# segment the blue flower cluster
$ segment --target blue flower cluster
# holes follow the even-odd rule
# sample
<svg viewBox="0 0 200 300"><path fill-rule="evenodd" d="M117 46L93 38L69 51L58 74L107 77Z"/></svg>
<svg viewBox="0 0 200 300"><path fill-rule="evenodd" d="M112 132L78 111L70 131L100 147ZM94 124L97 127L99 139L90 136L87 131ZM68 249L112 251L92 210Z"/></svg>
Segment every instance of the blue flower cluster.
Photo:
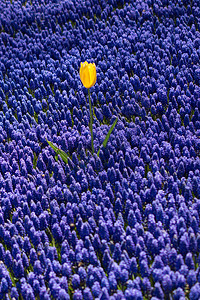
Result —
<svg viewBox="0 0 200 300"><path fill-rule="evenodd" d="M177 1L161 0L63 0L0 1L0 299L33 299L114 300L171 299L180 300L187 299L200 300L200 63L200 0L181 0ZM86 61L96 63L97 82L91 89L91 97L94 110L94 147L97 152L114 120L118 117L118 122L105 148L101 148L99 156L91 154L91 139L89 127L89 105L86 91L79 78L80 62ZM49 146L46 138L70 155L67 165Z"/></svg>

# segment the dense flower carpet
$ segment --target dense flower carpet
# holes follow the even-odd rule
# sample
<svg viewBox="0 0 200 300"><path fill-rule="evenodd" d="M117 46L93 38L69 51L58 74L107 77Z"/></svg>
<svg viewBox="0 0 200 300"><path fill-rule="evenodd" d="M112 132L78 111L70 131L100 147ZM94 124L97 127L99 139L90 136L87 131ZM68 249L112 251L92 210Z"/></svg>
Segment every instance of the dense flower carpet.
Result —
<svg viewBox="0 0 200 300"><path fill-rule="evenodd" d="M200 300L200 62L200 0L42 0L0 0L0 299L60 299L87 300L128 299L132 300L153 299ZM97 82L90 90L93 110L94 155L91 149L91 138L89 126L90 114L87 90L81 82L79 74L80 64L86 61L96 64ZM47 139L66 152L69 158L66 164L49 145ZM110 137L106 147L101 146L110 127L117 117L118 121Z"/></svg>

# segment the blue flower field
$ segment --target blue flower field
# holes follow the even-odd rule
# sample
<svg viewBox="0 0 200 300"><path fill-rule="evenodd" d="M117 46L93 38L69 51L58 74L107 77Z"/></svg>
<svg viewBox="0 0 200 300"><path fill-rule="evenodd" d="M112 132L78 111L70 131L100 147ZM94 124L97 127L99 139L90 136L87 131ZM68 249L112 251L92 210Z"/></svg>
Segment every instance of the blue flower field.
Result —
<svg viewBox="0 0 200 300"><path fill-rule="evenodd" d="M90 300L94 299L105 300L172 300L200 300L200 0L16 0L0 0L0 299L49 300ZM79 74L80 64L86 61L96 65L97 82L90 89L93 119L94 154L91 147L90 112L87 89L82 84ZM48 141L65 152L68 158L67 164L50 146ZM118 117L117 122L106 146L102 144L109 130Z"/></svg>

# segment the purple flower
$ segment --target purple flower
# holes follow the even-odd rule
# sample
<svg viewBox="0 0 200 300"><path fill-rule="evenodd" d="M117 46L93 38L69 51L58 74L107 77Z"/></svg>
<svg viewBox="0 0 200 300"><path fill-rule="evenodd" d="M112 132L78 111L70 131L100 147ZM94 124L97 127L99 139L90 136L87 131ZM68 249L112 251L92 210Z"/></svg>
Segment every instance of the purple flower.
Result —
<svg viewBox="0 0 200 300"><path fill-rule="evenodd" d="M65 262L62 266L62 273L64 277L65 275L68 279L70 277L72 270L71 272L71 268L70 264L69 264Z"/></svg>
<svg viewBox="0 0 200 300"><path fill-rule="evenodd" d="M55 239L58 243L61 243L63 238L62 233L62 232L59 225L56 223L55 223L52 228L52 233Z"/></svg>
<svg viewBox="0 0 200 300"><path fill-rule="evenodd" d="M16 287L12 287L11 290L11 298L16 298L16 300L19 296L18 292Z"/></svg>
<svg viewBox="0 0 200 300"><path fill-rule="evenodd" d="M183 277L186 277L188 275L188 271L189 271L187 266L186 265L182 265L179 271L179 273L183 275ZM185 283L185 278L184 281Z"/></svg>
<svg viewBox="0 0 200 300"><path fill-rule="evenodd" d="M189 295L190 299L198 300L200 296L200 284L198 283L196 283L191 289Z"/></svg>
<svg viewBox="0 0 200 300"><path fill-rule="evenodd" d="M164 265L162 260L160 256L156 256L152 265L152 269L163 269Z"/></svg>
<svg viewBox="0 0 200 300"><path fill-rule="evenodd" d="M74 289L77 289L80 285L80 278L78 274L74 274L76 275L73 275L72 280L72 285Z"/></svg>
<svg viewBox="0 0 200 300"><path fill-rule="evenodd" d="M23 298L28 299L28 298L30 299L34 299L34 293L32 287L26 283L24 283L23 285L22 283L21 291Z"/></svg>
<svg viewBox="0 0 200 300"><path fill-rule="evenodd" d="M132 211L134 210L130 210L128 214L128 223L131 228L133 228L135 225L137 221L137 219L134 212Z"/></svg>
<svg viewBox="0 0 200 300"><path fill-rule="evenodd" d="M3 294L8 292L8 283L6 279L4 278L2 278L0 286L0 293L2 293Z"/></svg>
<svg viewBox="0 0 200 300"><path fill-rule="evenodd" d="M184 289L179 288L175 290L174 290L173 294L174 300L178 300L183 298L184 299L185 298L185 294L183 290Z"/></svg>
<svg viewBox="0 0 200 300"><path fill-rule="evenodd" d="M134 254L135 250L135 246L131 236L129 236L131 235L127 236L126 241L126 247L127 251L130 256Z"/></svg>
<svg viewBox="0 0 200 300"><path fill-rule="evenodd" d="M81 290L76 290L73 295L73 300L82 300L83 298Z"/></svg>
<svg viewBox="0 0 200 300"><path fill-rule="evenodd" d="M34 293L39 294L40 289L40 285L38 280L34 280L33 285L33 287Z"/></svg>
<svg viewBox="0 0 200 300"><path fill-rule="evenodd" d="M24 276L24 269L23 264L21 259L19 260L20 259L16 260L14 258L13 265L13 271L16 278L20 278Z"/></svg>
<svg viewBox="0 0 200 300"><path fill-rule="evenodd" d="M182 255L183 253L184 257L187 253L189 245L189 241L187 239L186 235L183 235L180 240L179 247Z"/></svg>
<svg viewBox="0 0 200 300"><path fill-rule="evenodd" d="M160 285L161 284L156 282L155 284L154 293L153 291L154 296L158 298L159 299L164 299L164 294Z"/></svg>
<svg viewBox="0 0 200 300"><path fill-rule="evenodd" d="M187 276L187 283L188 283L190 290L191 288L194 284L195 284L197 280L196 273L194 270L190 270Z"/></svg>
<svg viewBox="0 0 200 300"><path fill-rule="evenodd" d="M40 213L39 219L40 225L40 229L43 230L47 228L48 226L48 221L46 216L43 212L41 215Z"/></svg>
<svg viewBox="0 0 200 300"><path fill-rule="evenodd" d="M134 274L134 275L137 274L138 270L138 266L137 261L135 257L133 257L130 262L130 271L131 275Z"/></svg>
<svg viewBox="0 0 200 300"><path fill-rule="evenodd" d="M116 243L115 246L112 257L113 257L114 260L118 262L121 260L121 253L122 255L121 247L119 243Z"/></svg>
<svg viewBox="0 0 200 300"><path fill-rule="evenodd" d="M28 268L29 266L29 261L27 256L24 252L22 255L22 261L24 268Z"/></svg>
<svg viewBox="0 0 200 300"><path fill-rule="evenodd" d="M101 292L101 288L99 282L96 281L93 285L92 288L92 292L95 298L99 296Z"/></svg>
<svg viewBox="0 0 200 300"><path fill-rule="evenodd" d="M185 260L185 262L189 269L195 269L195 267L192 255L191 253L187 253Z"/></svg>
<svg viewBox="0 0 200 300"><path fill-rule="evenodd" d="M108 291L109 289L109 283L107 277L103 277L101 281L101 287L103 292L103 288L105 287Z"/></svg>
<svg viewBox="0 0 200 300"><path fill-rule="evenodd" d="M128 271L125 269L124 268L121 272L120 276L120 280L122 283L123 284L124 284L128 281L129 275Z"/></svg>
<svg viewBox="0 0 200 300"><path fill-rule="evenodd" d="M108 279L109 283L109 286L111 291L116 290L117 290L117 282L115 276L113 272L112 271L109 275Z"/></svg>
<svg viewBox="0 0 200 300"><path fill-rule="evenodd" d="M59 283L58 285L54 280L56 279L52 278L49 283L51 293L54 298L58 298L59 293L60 289Z"/></svg>
<svg viewBox="0 0 200 300"><path fill-rule="evenodd" d="M147 263L146 260L142 260L140 264L140 272L142 277L148 277L149 275L149 268Z"/></svg>
<svg viewBox="0 0 200 300"><path fill-rule="evenodd" d="M83 291L83 299L86 300L92 300L93 298L92 294L89 288L87 286Z"/></svg>
<svg viewBox="0 0 200 300"><path fill-rule="evenodd" d="M166 274L166 275L163 276L162 283L164 293L167 294L171 292L172 288L172 282L170 276Z"/></svg>
<svg viewBox="0 0 200 300"><path fill-rule="evenodd" d="M139 291L136 289L127 289L125 292L125 298L129 300L134 299L142 300L143 298L141 291Z"/></svg>
<svg viewBox="0 0 200 300"><path fill-rule="evenodd" d="M179 270L180 269L183 264L184 266L184 262L183 258L181 254L180 253L177 257L176 262L176 270Z"/></svg>
<svg viewBox="0 0 200 300"><path fill-rule="evenodd" d="M152 290L151 284L148 278L146 277L144 277L142 283L142 289L144 292L144 293L148 295L151 294L151 290Z"/></svg>
<svg viewBox="0 0 200 300"><path fill-rule="evenodd" d="M105 288L102 288L102 292L100 296L100 300L109 300L110 298L107 288L103 287Z"/></svg>
<svg viewBox="0 0 200 300"><path fill-rule="evenodd" d="M84 223L83 223L80 230L80 234L82 239L83 239L88 236L89 236L91 229L89 224L88 223L88 222Z"/></svg>

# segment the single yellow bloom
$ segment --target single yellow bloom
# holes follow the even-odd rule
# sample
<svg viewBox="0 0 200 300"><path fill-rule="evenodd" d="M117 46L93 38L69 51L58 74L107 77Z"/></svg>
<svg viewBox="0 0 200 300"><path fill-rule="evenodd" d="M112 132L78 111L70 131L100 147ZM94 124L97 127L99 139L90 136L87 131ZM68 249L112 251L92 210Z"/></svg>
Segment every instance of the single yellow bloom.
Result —
<svg viewBox="0 0 200 300"><path fill-rule="evenodd" d="M89 63L89 65L87 61L86 60L83 64L81 61L80 74L80 78L84 87L89 88L93 86L96 82L96 77L97 79L96 72L96 67L94 63Z"/></svg>

